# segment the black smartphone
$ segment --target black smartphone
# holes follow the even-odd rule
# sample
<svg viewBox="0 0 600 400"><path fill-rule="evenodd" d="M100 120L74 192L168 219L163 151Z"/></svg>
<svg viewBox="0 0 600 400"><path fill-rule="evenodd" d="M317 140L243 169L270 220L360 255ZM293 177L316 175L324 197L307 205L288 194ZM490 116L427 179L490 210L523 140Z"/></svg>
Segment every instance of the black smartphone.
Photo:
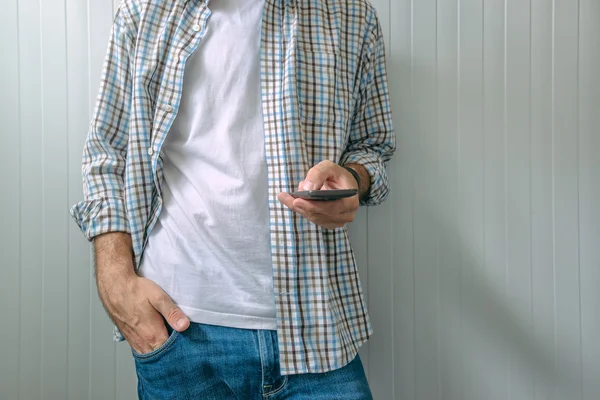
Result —
<svg viewBox="0 0 600 400"><path fill-rule="evenodd" d="M350 197L354 196L358 194L358 189L342 189L338 190L321 190L299 191L293 192L289 194L296 198L300 198L308 200L319 201L332 201Z"/></svg>

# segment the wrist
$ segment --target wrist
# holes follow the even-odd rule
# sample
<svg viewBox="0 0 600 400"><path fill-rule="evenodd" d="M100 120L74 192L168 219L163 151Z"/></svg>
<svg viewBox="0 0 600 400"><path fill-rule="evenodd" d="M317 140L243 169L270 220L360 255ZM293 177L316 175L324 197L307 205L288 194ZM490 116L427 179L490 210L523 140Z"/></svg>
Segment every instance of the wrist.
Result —
<svg viewBox="0 0 600 400"><path fill-rule="evenodd" d="M347 166L343 166L343 168L347 170L350 174L351 173L356 181L357 185L357 189L361 190L360 189L361 184L361 180L360 176L357 171L352 168Z"/></svg>
<svg viewBox="0 0 600 400"><path fill-rule="evenodd" d="M362 199L368 194L370 190L371 180L370 176L365 167L360 164L350 163L343 166L346 169L350 168L358 175L359 179L357 179L359 186L359 198Z"/></svg>

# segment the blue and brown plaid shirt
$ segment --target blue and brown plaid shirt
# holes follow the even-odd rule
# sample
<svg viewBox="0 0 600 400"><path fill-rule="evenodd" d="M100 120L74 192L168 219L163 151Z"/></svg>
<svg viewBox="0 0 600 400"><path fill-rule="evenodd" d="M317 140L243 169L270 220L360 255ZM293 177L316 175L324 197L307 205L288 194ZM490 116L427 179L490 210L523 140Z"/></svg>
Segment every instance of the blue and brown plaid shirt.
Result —
<svg viewBox="0 0 600 400"><path fill-rule="evenodd" d="M372 332L350 242L345 228L325 230L283 206L276 198L278 193L295 189L311 167L325 159L341 164L354 163L363 165L371 176L371 190L361 203L374 206L388 195L388 181L384 164L392 155L395 145L386 77L386 66L382 33L375 11L366 0L266 0L263 13L260 57L261 89L268 181L273 279L281 369L283 374L324 372L342 367L354 358L359 348ZM71 213L89 240L103 233L120 231L132 234L135 264L139 265L148 237L162 209L161 185L163 178L161 147L178 111L182 90L185 62L201 42L210 14L209 4L198 0L124 0L116 15L103 69L100 90L85 146L83 162L84 201L74 206Z"/></svg>

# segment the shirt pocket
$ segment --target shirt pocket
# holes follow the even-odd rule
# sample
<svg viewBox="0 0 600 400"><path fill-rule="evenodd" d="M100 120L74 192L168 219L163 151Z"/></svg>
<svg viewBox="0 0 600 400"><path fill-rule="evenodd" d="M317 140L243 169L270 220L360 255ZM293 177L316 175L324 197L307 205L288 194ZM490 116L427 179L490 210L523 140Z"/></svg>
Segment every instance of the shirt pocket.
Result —
<svg viewBox="0 0 600 400"><path fill-rule="evenodd" d="M340 57L336 52L324 51L318 48L307 48L299 45L297 52L297 68L296 73L298 94L299 114L304 125L321 126L342 126L344 120L345 100L344 91L341 86L340 73Z"/></svg>

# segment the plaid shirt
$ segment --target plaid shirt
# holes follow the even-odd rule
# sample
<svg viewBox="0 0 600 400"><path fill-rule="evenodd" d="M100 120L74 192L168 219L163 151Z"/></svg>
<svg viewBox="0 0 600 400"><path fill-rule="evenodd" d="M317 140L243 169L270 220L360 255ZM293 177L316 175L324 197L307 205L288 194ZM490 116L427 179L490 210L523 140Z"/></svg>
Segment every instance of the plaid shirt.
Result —
<svg viewBox="0 0 600 400"><path fill-rule="evenodd" d="M295 189L311 167L324 159L341 164L356 163L363 165L371 176L371 191L361 202L370 206L382 202L388 194L388 182L384 164L391 156L395 147L387 85L383 37L375 11L365 0L266 0L263 13L260 56L261 88L268 184L274 295L276 308L281 371L285 374L326 372L344 366L354 358L360 346L372 332L346 227L327 231L283 206L276 198L278 193ZM199 45L210 15L208 5L198 0L124 0L116 15L102 73L101 85L84 150L83 165L84 201L74 206L70 212L89 240L102 233L120 231L132 234L135 265L139 265L145 245L162 208L161 185L163 178L161 147L177 113L181 98L185 61Z"/></svg>

